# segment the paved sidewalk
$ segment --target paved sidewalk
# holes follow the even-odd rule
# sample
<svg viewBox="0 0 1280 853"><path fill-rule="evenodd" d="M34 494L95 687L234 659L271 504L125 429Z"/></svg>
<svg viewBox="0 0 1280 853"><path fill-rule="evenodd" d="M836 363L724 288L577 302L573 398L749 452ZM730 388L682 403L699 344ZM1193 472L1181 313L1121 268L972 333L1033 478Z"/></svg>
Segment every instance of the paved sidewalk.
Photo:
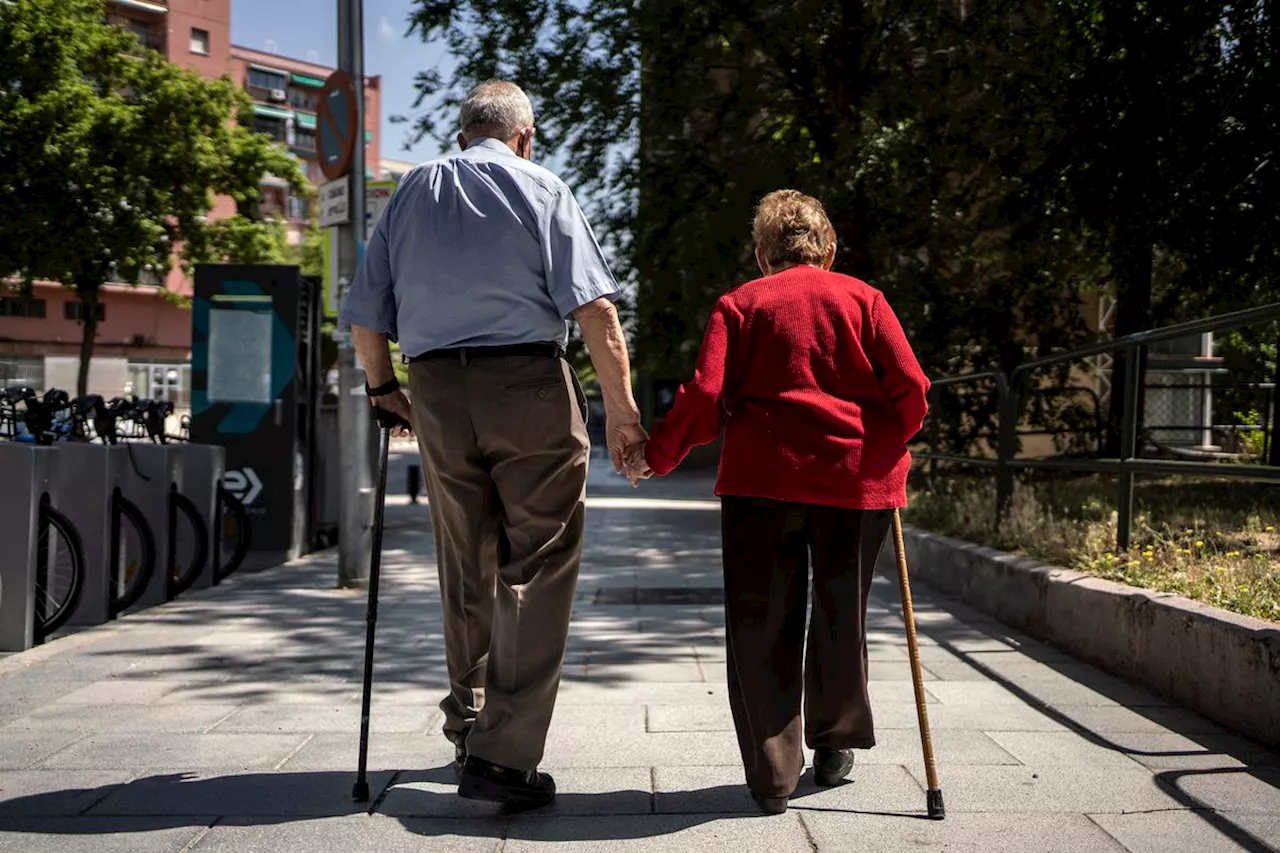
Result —
<svg viewBox="0 0 1280 853"><path fill-rule="evenodd" d="M705 477L676 478L633 492L597 465L592 477L589 537L564 680L543 766L556 775L561 796L544 812L507 817L496 806L460 800L448 783L451 748L439 734L443 667L437 590L425 508L394 497L388 516L371 760L376 801L370 811L349 799L355 761L364 624L363 593L333 589L336 556L332 551L273 569L0 661L0 851L21 851L307 851L479 851L515 853L554 846L569 851L890 851L937 848L952 851L1263 851L1280 849L1280 759L1243 738L993 622L981 614L918 588L916 599L947 821L925 820L920 752L904 641L892 578L878 578L869 622L878 747L859 756L850 785L821 791L806 777L789 814L758 817L743 785L726 698L719 582L718 510ZM398 491L407 456L399 455L392 479Z"/></svg>

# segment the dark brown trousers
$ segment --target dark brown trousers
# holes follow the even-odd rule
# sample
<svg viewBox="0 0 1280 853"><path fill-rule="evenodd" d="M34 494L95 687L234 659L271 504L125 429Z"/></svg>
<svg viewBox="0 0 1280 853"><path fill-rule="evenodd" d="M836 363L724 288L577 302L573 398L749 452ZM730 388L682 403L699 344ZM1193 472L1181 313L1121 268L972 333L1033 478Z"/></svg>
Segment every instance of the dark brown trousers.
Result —
<svg viewBox="0 0 1280 853"><path fill-rule="evenodd" d="M558 688L581 556L588 450L581 392L565 361L544 357L518 356L457 361L431 360L410 364L412 407L432 519L443 612L443 627L451 690L442 703L445 735L456 742L464 738L471 755L507 767L531 771L541 760Z"/></svg>
<svg viewBox="0 0 1280 853"><path fill-rule="evenodd" d="M728 496L722 498L722 527L725 592L728 692L748 786L761 796L790 796L803 769L801 709L804 704L803 740L811 748L871 748L875 742L869 695L865 619L876 559L892 522L892 510L860 510ZM806 648L806 609L812 589L812 607Z"/></svg>

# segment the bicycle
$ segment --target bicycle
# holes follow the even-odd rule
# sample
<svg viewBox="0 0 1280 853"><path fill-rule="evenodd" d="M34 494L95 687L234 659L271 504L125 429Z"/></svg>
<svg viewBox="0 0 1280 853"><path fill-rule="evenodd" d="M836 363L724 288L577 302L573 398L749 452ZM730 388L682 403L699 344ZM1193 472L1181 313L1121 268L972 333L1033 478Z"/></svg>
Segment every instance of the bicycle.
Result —
<svg viewBox="0 0 1280 853"><path fill-rule="evenodd" d="M215 512L215 523L218 529L214 538L214 551L215 583L220 583L240 567L248 552L251 539L251 532L249 519L243 503L219 483L217 490L217 496ZM222 557L224 553L229 554L225 562Z"/></svg>
<svg viewBox="0 0 1280 853"><path fill-rule="evenodd" d="M40 504L37 526L37 552L34 611L34 640L38 645L60 628L74 612L79 603L84 575L85 556L80 535L67 517L52 506L49 497L45 494Z"/></svg>
<svg viewBox="0 0 1280 853"><path fill-rule="evenodd" d="M112 494L111 549L109 568L111 572L109 614L113 619L136 603L142 597L154 573L156 558L156 545L153 531L139 507L124 497L118 486Z"/></svg>

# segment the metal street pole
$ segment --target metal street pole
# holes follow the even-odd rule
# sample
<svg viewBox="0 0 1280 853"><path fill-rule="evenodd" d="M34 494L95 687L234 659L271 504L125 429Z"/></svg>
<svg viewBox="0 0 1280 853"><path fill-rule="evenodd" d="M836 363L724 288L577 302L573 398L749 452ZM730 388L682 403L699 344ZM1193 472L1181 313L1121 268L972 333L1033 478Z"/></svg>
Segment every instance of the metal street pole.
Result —
<svg viewBox="0 0 1280 853"><path fill-rule="evenodd" d="M369 577L373 508L372 455L369 449L371 437L369 406L364 393L365 374L358 362L349 335L339 344L339 444L340 466L339 527L339 587L362 586ZM353 131L355 138L349 176L349 223L338 228L338 276L343 288L354 280L365 242L365 175L366 165L364 131L365 118L363 58L363 0L338 0L338 69L348 72L354 82L357 120Z"/></svg>

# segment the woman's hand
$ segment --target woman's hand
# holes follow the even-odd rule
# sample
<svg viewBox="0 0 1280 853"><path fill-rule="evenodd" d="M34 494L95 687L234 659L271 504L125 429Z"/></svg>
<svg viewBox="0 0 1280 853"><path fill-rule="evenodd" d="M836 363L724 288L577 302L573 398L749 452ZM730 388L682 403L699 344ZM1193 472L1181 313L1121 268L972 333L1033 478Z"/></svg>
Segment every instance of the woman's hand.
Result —
<svg viewBox="0 0 1280 853"><path fill-rule="evenodd" d="M654 473L648 464L646 458L646 451L648 440L631 445L628 449L624 460L628 478L633 487L638 487L639 482L651 478Z"/></svg>

